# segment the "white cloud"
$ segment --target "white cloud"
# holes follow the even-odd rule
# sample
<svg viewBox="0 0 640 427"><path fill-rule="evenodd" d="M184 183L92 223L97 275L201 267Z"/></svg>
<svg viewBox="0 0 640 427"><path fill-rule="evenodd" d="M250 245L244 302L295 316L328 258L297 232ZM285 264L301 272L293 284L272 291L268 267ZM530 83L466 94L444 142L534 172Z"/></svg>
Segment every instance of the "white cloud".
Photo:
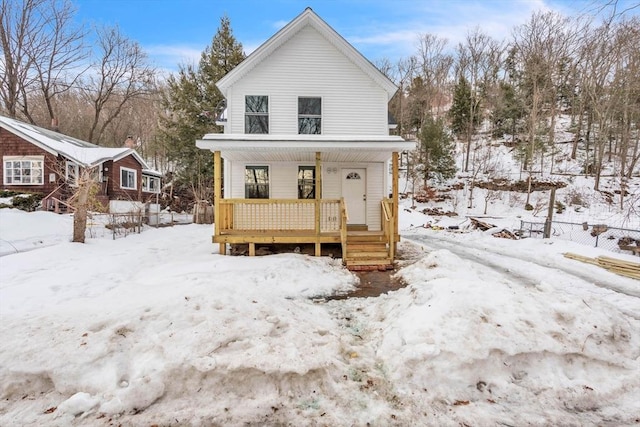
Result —
<svg viewBox="0 0 640 427"><path fill-rule="evenodd" d="M513 28L527 21L534 11L560 10L543 0L532 0L530 1L500 2L478 2L466 1L415 3L415 7L401 16L393 16L393 22L374 22L370 26L348 30L342 34L363 53L375 52L374 56L386 56L393 60L415 54L417 50L419 36L426 33L433 34L448 40L450 49L464 40L467 33L477 27L498 41L509 40ZM409 5L403 3L404 8Z"/></svg>
<svg viewBox="0 0 640 427"><path fill-rule="evenodd" d="M157 66L171 70L177 70L180 64L196 64L199 60L204 47L197 47L182 45L153 45L151 46L144 46L144 49L151 59Z"/></svg>

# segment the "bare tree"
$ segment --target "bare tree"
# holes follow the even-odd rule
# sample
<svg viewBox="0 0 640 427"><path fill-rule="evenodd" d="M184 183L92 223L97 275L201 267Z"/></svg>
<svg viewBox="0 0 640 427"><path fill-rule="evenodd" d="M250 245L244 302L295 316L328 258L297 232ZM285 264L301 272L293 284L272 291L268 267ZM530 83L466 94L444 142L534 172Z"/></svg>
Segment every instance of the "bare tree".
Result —
<svg viewBox="0 0 640 427"><path fill-rule="evenodd" d="M477 123L481 122L482 114L480 106L490 82L497 82L496 56L499 57L501 50L500 44L477 28L472 31L468 32L464 43L460 43L457 48L456 75L460 78L464 78L471 88L471 100L468 104L467 121L467 128L465 133L466 151L464 165L464 170L469 171L470 153L472 147L471 140Z"/></svg>
<svg viewBox="0 0 640 427"><path fill-rule="evenodd" d="M3 56L0 62L0 95L5 110L10 117L16 117L19 113L32 123L37 124L32 109L29 104L34 94L39 92L45 102L50 122L56 117L54 102L56 96L67 90L81 72L76 69L81 61L87 57L82 45L84 30L74 24L72 20L75 10L69 0L2 0L0 7L0 42L2 46ZM76 77L70 77L71 70Z"/></svg>
<svg viewBox="0 0 640 427"><path fill-rule="evenodd" d="M98 30L98 41L99 57L97 62L89 72L89 77L83 85L83 92L86 100L92 104L93 115L87 139L92 142L97 143L101 142L105 130L110 124L132 100L148 94L153 81L155 69L149 65L146 55L137 42L131 40L124 36L116 26L112 28L102 28Z"/></svg>
<svg viewBox="0 0 640 427"><path fill-rule="evenodd" d="M426 113L435 113L436 116L440 114L447 103L448 105L447 92L447 83L450 78L450 74L454 59L446 50L448 42L447 39L431 34L423 34L419 36L418 63L418 71L423 83L423 91L422 95L425 99L425 103L427 107Z"/></svg>
<svg viewBox="0 0 640 427"><path fill-rule="evenodd" d="M35 77L45 104L48 115L53 127L57 127L57 113L54 103L58 96L71 88L86 69L81 64L88 56L88 51L84 48L83 43L85 32L83 28L75 27L72 21L75 10L69 2L62 2L59 7L51 7L56 5L55 0L50 2L49 13L44 22L42 28L45 35L42 42L32 46L32 62L36 73Z"/></svg>

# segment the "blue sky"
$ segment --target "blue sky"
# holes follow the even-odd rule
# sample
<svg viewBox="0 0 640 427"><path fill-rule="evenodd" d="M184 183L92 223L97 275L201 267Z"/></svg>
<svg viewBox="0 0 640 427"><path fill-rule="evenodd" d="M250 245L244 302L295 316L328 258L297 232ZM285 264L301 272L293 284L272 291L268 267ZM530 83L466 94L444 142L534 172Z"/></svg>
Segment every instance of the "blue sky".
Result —
<svg viewBox="0 0 640 427"><path fill-rule="evenodd" d="M534 10L553 10L568 15L595 12L606 0L379 0L113 0L72 0L77 8L77 19L87 24L117 24L125 35L139 42L157 67L175 71L180 63L196 63L201 53L210 42L219 25L221 16L226 14L230 19L234 35L248 54L307 7L311 8L372 62L386 57L393 62L416 53L418 34L431 33L446 38L454 45L463 39L466 33L477 26L496 39L509 38L513 27L526 21ZM638 0L618 0L620 8L638 5ZM634 8L631 13L640 13L639 8Z"/></svg>

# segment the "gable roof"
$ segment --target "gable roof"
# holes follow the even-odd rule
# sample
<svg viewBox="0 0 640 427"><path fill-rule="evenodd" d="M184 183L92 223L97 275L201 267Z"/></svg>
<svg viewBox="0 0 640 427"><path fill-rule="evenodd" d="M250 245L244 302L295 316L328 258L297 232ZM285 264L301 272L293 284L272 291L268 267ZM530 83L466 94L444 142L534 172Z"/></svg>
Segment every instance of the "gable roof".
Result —
<svg viewBox="0 0 640 427"><path fill-rule="evenodd" d="M59 133L0 115L0 127L26 140L44 150L56 156L60 155L83 166L90 167L98 165L109 160L116 161L125 157L131 155L140 163L143 169L149 169L148 165L135 150L128 148L110 148L102 147Z"/></svg>
<svg viewBox="0 0 640 427"><path fill-rule="evenodd" d="M387 92L389 100L396 93L397 87L365 57L314 12L309 6L303 12L281 29L253 52L215 84L226 98L227 89L249 72L290 39L305 26L310 26L314 28L344 55Z"/></svg>

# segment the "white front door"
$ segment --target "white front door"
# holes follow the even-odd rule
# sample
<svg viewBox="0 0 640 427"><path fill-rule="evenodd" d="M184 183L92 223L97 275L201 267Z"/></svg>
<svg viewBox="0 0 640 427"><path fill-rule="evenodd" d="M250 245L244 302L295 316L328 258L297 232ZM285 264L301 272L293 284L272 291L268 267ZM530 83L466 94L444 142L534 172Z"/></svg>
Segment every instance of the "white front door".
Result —
<svg viewBox="0 0 640 427"><path fill-rule="evenodd" d="M349 224L366 224L366 169L356 168L347 168L342 170L342 195L347 206Z"/></svg>

